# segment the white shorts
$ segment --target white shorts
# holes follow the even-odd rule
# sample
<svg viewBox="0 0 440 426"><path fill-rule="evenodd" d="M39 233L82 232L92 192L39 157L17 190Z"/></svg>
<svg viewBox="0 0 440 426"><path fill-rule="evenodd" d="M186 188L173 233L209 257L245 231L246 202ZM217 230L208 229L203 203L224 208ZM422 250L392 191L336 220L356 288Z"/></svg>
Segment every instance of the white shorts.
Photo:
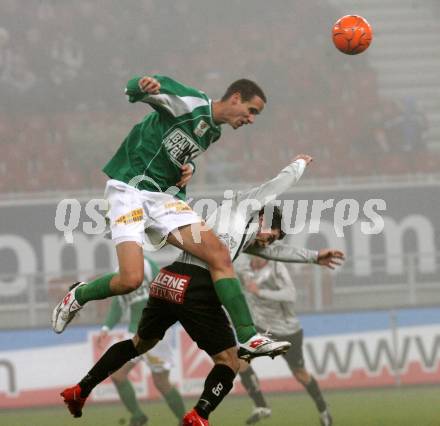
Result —
<svg viewBox="0 0 440 426"><path fill-rule="evenodd" d="M150 369L154 373L159 373L167 371L170 371L174 364L173 359L173 337L174 329L170 327L165 334L163 339L158 342L154 347L144 354L140 355L141 356L135 358L130 362L136 363L142 360L146 362Z"/></svg>
<svg viewBox="0 0 440 426"><path fill-rule="evenodd" d="M180 227L201 222L201 218L183 201L169 194L160 192L152 192L138 189L120 181L111 179L106 182L105 197L109 203L109 210L107 214L110 224L112 239L118 244L125 241L134 241L141 245L147 242L156 246L167 237L169 233Z"/></svg>

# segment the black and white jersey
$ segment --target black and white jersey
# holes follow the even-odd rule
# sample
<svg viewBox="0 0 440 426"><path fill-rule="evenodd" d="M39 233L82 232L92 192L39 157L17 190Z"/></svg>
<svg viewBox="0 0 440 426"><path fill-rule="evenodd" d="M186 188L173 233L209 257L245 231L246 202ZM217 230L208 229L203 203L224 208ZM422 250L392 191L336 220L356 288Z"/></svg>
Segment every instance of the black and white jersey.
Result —
<svg viewBox="0 0 440 426"><path fill-rule="evenodd" d="M258 256L286 262L316 262L317 252L305 249L297 249L290 246L279 244L273 247L261 248L251 247L254 241L258 231L259 212L261 208L274 200L281 194L290 189L301 178L307 164L301 159L295 161L283 169L276 177L265 183L248 191L230 192L229 197L211 214L207 221L207 225L213 229L223 243L228 247L232 260L235 261L242 252L250 253ZM188 253L183 252L176 261L194 264L207 269L206 263Z"/></svg>

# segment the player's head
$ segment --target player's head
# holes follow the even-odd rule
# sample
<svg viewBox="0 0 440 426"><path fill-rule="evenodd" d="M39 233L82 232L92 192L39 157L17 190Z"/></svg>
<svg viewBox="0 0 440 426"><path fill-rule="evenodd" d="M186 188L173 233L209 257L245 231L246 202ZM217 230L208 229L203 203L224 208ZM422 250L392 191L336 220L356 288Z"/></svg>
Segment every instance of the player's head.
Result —
<svg viewBox="0 0 440 426"><path fill-rule="evenodd" d="M285 233L282 229L282 215L281 211L279 207L274 205L268 205L259 211L259 228L257 234L255 238L254 245L258 247L265 247L271 244L276 241L285 238Z"/></svg>
<svg viewBox="0 0 440 426"><path fill-rule="evenodd" d="M240 127L245 124L251 124L255 121L255 117L262 111L267 100L266 96L261 88L253 81L246 79L241 79L232 83L227 89L221 100L222 107L220 111L217 110L218 114L217 118L219 123L226 123L235 129Z"/></svg>

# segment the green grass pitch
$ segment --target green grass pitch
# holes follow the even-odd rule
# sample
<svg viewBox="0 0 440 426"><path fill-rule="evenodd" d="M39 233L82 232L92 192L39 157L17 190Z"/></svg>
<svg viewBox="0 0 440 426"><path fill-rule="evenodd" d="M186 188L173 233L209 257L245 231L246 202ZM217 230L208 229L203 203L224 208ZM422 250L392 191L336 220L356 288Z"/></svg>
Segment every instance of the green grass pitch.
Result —
<svg viewBox="0 0 440 426"><path fill-rule="evenodd" d="M334 426L440 426L440 385L430 387L419 387L388 389L347 391L326 391L325 395L330 405L334 419ZM4 426L104 426L121 425L120 419L125 418L127 426L127 416L121 404L86 405L82 419L72 419L63 406L55 408L24 410L3 410L0 414L0 424ZM292 394L268 394L267 399L273 410L271 418L257 423L262 426L319 426L317 413L311 400L305 393L296 393ZM234 426L243 425L252 408L251 401L245 397L228 397L210 418L211 426ZM148 426L177 426L176 420L162 402L146 402L141 405L150 418ZM195 400L186 400L187 407L191 407Z"/></svg>

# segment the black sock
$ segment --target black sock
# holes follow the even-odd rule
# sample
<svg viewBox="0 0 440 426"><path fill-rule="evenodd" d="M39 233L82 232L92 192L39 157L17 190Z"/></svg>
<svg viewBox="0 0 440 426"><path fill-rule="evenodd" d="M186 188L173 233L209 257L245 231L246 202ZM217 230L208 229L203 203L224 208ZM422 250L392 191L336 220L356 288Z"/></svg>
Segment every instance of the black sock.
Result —
<svg viewBox="0 0 440 426"><path fill-rule="evenodd" d="M260 384L257 376L255 372L250 365L246 371L239 373L242 384L245 388L248 394L253 401L256 407L267 407L267 404L262 393L260 388Z"/></svg>
<svg viewBox="0 0 440 426"><path fill-rule="evenodd" d="M234 371L229 367L223 364L216 364L206 378L203 392L195 408L198 414L208 420L209 415L219 404L232 388L234 379L236 375Z"/></svg>
<svg viewBox="0 0 440 426"><path fill-rule="evenodd" d="M314 401L318 410L320 413L326 410L327 406L327 405L323 397L317 381L316 381L313 376L310 381L305 387L308 393Z"/></svg>
<svg viewBox="0 0 440 426"><path fill-rule="evenodd" d="M138 356L139 354L135 348L132 339L116 343L109 348L88 373L79 383L81 390L81 397L88 397L92 390L96 386L114 372L124 365L129 360Z"/></svg>

